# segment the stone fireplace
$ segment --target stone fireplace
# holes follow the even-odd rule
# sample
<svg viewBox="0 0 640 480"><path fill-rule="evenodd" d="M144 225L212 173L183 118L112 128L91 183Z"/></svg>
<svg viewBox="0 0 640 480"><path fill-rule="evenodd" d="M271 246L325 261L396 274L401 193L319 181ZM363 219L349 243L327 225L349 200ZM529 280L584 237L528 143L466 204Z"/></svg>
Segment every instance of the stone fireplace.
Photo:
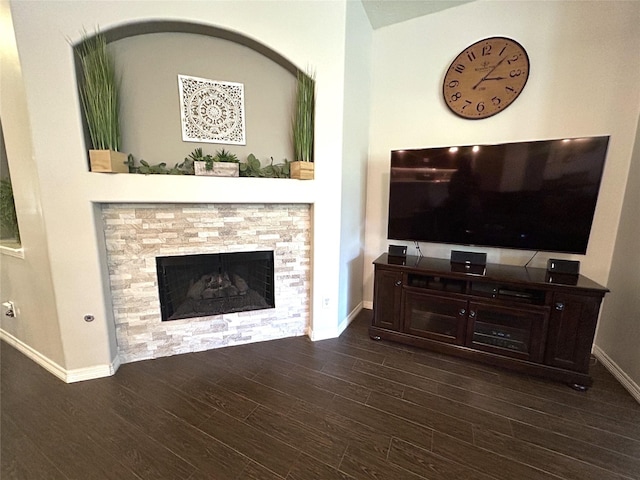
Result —
<svg viewBox="0 0 640 480"><path fill-rule="evenodd" d="M311 231L310 206L306 204L102 204L102 216L107 254L107 261L117 338L119 359L123 363L232 345L307 334L309 326L310 299ZM196 315L182 315L189 307L175 301L171 314L160 298L159 287L162 282L159 265L169 265L182 256L192 261L197 255L195 271L186 275L186 284L179 287L184 293L173 294L175 298L190 299ZM264 274L257 271L272 258L273 267L271 288L255 280ZM239 267L237 253L256 262L253 267ZM217 305L225 302L233 305L223 314ZM215 261L211 255L219 255Z"/></svg>

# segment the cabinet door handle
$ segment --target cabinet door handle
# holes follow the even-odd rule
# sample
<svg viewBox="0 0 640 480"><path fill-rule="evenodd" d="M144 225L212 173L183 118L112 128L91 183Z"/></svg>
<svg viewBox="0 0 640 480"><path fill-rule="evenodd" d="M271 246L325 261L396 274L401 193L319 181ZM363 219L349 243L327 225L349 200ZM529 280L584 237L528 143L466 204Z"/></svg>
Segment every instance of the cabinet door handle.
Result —
<svg viewBox="0 0 640 480"><path fill-rule="evenodd" d="M565 307L564 303L560 302L557 302L555 305L555 310L559 311L563 311Z"/></svg>
<svg viewBox="0 0 640 480"><path fill-rule="evenodd" d="M472 310L469 313L469 317L471 318L475 318L476 314L476 312Z"/></svg>
<svg viewBox="0 0 640 480"><path fill-rule="evenodd" d="M399 280L395 282L395 286L400 286L402 285L402 281L400 280Z"/></svg>
<svg viewBox="0 0 640 480"><path fill-rule="evenodd" d="M466 310L463 308L462 307L459 311L459 316L464 316L466 314Z"/></svg>

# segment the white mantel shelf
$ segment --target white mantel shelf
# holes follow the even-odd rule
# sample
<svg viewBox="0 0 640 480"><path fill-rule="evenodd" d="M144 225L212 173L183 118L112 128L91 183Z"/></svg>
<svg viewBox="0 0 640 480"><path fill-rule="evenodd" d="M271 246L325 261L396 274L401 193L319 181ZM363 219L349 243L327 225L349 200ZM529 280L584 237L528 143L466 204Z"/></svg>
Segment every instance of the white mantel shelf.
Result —
<svg viewBox="0 0 640 480"><path fill-rule="evenodd" d="M92 203L266 203L273 204L296 203L312 204L317 201L315 180L301 180L270 178L236 177L219 177L184 175L171 175L111 174L87 172L82 184L87 190L86 194Z"/></svg>

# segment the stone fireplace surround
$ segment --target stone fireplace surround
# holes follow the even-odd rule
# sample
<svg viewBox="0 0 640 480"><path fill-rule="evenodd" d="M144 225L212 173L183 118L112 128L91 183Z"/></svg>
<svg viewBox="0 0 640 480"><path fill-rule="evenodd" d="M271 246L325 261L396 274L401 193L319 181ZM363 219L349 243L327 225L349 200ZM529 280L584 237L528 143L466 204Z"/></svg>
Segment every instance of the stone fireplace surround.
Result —
<svg viewBox="0 0 640 480"><path fill-rule="evenodd" d="M105 237L108 270L115 322L119 362L124 363L239 344L307 334L310 316L311 214L309 204L101 204L102 218ZM155 257L162 256L249 251L254 250L274 250L276 308L270 309L162 322L159 304Z"/></svg>

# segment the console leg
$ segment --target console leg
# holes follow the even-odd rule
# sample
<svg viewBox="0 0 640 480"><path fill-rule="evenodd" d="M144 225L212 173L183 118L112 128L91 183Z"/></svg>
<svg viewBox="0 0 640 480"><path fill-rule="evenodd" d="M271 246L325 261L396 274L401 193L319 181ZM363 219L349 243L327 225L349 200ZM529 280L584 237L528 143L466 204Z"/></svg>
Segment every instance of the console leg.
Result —
<svg viewBox="0 0 640 480"><path fill-rule="evenodd" d="M585 392L587 391L589 387L581 384L575 383L571 383L567 384L573 389L580 392Z"/></svg>

